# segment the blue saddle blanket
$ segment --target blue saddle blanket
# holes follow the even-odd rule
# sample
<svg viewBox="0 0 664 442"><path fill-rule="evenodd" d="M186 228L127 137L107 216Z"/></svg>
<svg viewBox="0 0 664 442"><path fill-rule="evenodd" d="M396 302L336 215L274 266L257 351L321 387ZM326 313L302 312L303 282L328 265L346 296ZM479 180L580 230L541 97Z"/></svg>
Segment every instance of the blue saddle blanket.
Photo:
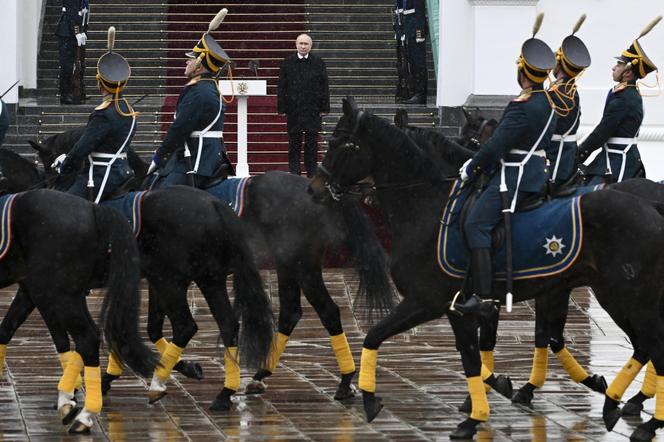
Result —
<svg viewBox="0 0 664 442"><path fill-rule="evenodd" d="M12 240L11 220L13 204L18 194L8 194L0 197L0 209L1 217L0 222L1 226L0 237L0 260L4 258L9 251Z"/></svg>
<svg viewBox="0 0 664 442"><path fill-rule="evenodd" d="M583 194L596 190L599 186L581 188L571 197L554 199L531 211L514 213L512 217L512 236L513 276L515 280L550 276L565 271L575 262L579 255L582 246L583 230L580 201ZM451 277L463 278L469 262L469 253L458 222L460 213L469 193L459 180L453 186L442 216L438 242L438 259L441 269ZM493 251L494 265L494 274L496 279L505 279L506 259L505 243L499 249Z"/></svg>
<svg viewBox="0 0 664 442"><path fill-rule="evenodd" d="M109 200L105 200L100 203L102 205L111 207L123 214L127 219L132 227L133 232L136 237L138 237L140 233L142 224L142 203L143 197L150 191L139 191L137 192L130 192L119 198Z"/></svg>
<svg viewBox="0 0 664 442"><path fill-rule="evenodd" d="M246 199L247 187L250 181L251 177L246 177L242 178L229 178L214 186L206 189L206 191L227 204L233 209L238 216L242 216L246 203Z"/></svg>

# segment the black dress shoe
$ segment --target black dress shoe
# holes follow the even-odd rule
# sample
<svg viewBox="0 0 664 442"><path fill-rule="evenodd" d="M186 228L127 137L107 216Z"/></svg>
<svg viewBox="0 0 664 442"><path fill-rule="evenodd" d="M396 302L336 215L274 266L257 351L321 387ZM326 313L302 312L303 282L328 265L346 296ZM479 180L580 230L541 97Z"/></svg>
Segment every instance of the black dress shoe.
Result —
<svg viewBox="0 0 664 442"><path fill-rule="evenodd" d="M403 101L403 103L410 104L426 104L426 96L422 94L416 94L407 100Z"/></svg>

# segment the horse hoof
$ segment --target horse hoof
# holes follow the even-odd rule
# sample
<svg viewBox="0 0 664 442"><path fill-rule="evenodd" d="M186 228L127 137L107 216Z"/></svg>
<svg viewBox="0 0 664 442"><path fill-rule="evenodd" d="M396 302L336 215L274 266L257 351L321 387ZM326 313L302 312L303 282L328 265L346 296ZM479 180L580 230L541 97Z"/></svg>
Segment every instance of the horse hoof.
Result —
<svg viewBox="0 0 664 442"><path fill-rule="evenodd" d="M75 421L71 426L68 431L68 433L73 434L89 434L90 432L91 427L90 427L79 421Z"/></svg>
<svg viewBox="0 0 664 442"><path fill-rule="evenodd" d="M236 391L224 387L220 393L217 396L211 405L210 405L209 409L213 411L228 411L232 408L232 404L231 397Z"/></svg>
<svg viewBox="0 0 664 442"><path fill-rule="evenodd" d="M512 403L527 406L531 406L533 397L534 397L532 389L526 384L517 391L512 398Z"/></svg>
<svg viewBox="0 0 664 442"><path fill-rule="evenodd" d="M71 423L81 410L81 408L70 404L64 404L58 411L63 425L68 425Z"/></svg>
<svg viewBox="0 0 664 442"><path fill-rule="evenodd" d="M382 409L383 407L381 398L374 395L374 393L364 392L363 393L364 410L368 422L371 423Z"/></svg>
<svg viewBox="0 0 664 442"><path fill-rule="evenodd" d="M334 396L334 399L340 401L345 400L351 398L355 396L356 391L355 387L351 384L352 380L356 373L355 371L351 373L342 374L342 378L340 383Z"/></svg>
<svg viewBox="0 0 664 442"><path fill-rule="evenodd" d="M622 415L625 416L640 416L640 414L643 409L644 408L642 403L634 402L629 402L629 401L623 406L622 411Z"/></svg>
<svg viewBox="0 0 664 442"><path fill-rule="evenodd" d="M476 427L482 422L471 418L468 418L457 426L457 428L449 435L450 439L472 439L477 431Z"/></svg>
<svg viewBox="0 0 664 442"><path fill-rule="evenodd" d="M102 376L101 383L102 395L106 395L111 388L111 383L115 380L119 378L119 376L112 375L107 373L103 373Z"/></svg>
<svg viewBox="0 0 664 442"><path fill-rule="evenodd" d="M656 437L656 433L648 430L643 429L639 427L634 431L630 437L630 441L650 441Z"/></svg>
<svg viewBox="0 0 664 442"><path fill-rule="evenodd" d="M621 411L618 407L614 409L609 411L610 412L603 413L603 420L607 431L612 431L616 424L619 420L621 416Z"/></svg>
<svg viewBox="0 0 664 442"><path fill-rule="evenodd" d="M153 404L157 402L165 396L166 396L167 392L167 391L163 390L165 391L148 391L148 398L149 404Z"/></svg>
<svg viewBox="0 0 664 442"><path fill-rule="evenodd" d="M267 386L263 381L259 380L252 379L246 386L245 389L245 394L249 395L254 394L261 394L265 392L267 388Z"/></svg>
<svg viewBox="0 0 664 442"><path fill-rule="evenodd" d="M180 360L174 367L174 369L186 377L192 379L203 380L204 376L202 367L199 362L184 360Z"/></svg>
<svg viewBox="0 0 664 442"><path fill-rule="evenodd" d="M472 409L472 401L470 395L467 395L464 401L458 408L459 411L465 413L471 413Z"/></svg>
<svg viewBox="0 0 664 442"><path fill-rule="evenodd" d="M590 376L585 380L582 383L593 391L604 394L608 386L606 381L604 377L600 375L595 374Z"/></svg>
<svg viewBox="0 0 664 442"><path fill-rule="evenodd" d="M502 375L498 375L496 378L496 383L494 389L497 392L509 399L511 399L513 394L513 387L511 379L507 376Z"/></svg>

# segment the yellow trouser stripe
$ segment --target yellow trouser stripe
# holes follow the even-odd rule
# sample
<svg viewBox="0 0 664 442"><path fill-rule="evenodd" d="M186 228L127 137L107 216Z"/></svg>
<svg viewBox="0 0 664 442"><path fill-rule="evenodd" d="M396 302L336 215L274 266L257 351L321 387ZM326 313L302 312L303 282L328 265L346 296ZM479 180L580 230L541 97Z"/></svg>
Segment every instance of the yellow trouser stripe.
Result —
<svg viewBox="0 0 664 442"><path fill-rule="evenodd" d="M555 353L561 364L570 376L572 380L578 383L582 382L589 376L587 372L576 360L571 354L566 347L556 353Z"/></svg>
<svg viewBox="0 0 664 442"><path fill-rule="evenodd" d="M90 367L86 366L84 369L85 391L85 409L92 413L97 414L101 411L102 407L101 373L101 370L99 366L95 367Z"/></svg>
<svg viewBox="0 0 664 442"><path fill-rule="evenodd" d="M649 361L646 366L646 372L641 390L641 393L648 397L653 398L651 397L655 396L657 385L657 375L652 361Z"/></svg>
<svg viewBox="0 0 664 442"><path fill-rule="evenodd" d="M336 357L341 374L346 374L353 373L356 369L350 348L345 333L342 333L338 335L330 336L331 345Z"/></svg>
<svg viewBox="0 0 664 442"><path fill-rule="evenodd" d="M467 377L468 389L472 402L472 411L470 417L476 420L483 421L487 421L489 416L489 405L481 376Z"/></svg>
<svg viewBox="0 0 664 442"><path fill-rule="evenodd" d="M371 393L374 393L376 389L376 371L378 350L374 350L363 348L361 354L360 375L359 373L358 385L361 390Z"/></svg>
<svg viewBox="0 0 664 442"><path fill-rule="evenodd" d="M548 357L548 347L540 348L542 347L536 347L534 353L531 374L528 382L538 388L541 388L544 384L546 380L547 375Z"/></svg>
<svg viewBox="0 0 664 442"><path fill-rule="evenodd" d="M620 401L626 389L631 383L642 368L642 364L632 358L623 366L623 367L606 391L607 396L617 401ZM657 388L659 389L659 376L658 379L658 384Z"/></svg>
<svg viewBox="0 0 664 442"><path fill-rule="evenodd" d="M120 376L123 371L123 365L119 358L116 355L112 350L109 354L107 367L106 372L107 373L114 376Z"/></svg>
<svg viewBox="0 0 664 442"><path fill-rule="evenodd" d="M77 384L77 380L80 379L80 374L83 367L83 361L80 355L76 352L72 351L65 359L66 360L63 374L58 385L58 390L62 391L69 394L73 394Z"/></svg>
<svg viewBox="0 0 664 442"><path fill-rule="evenodd" d="M234 391L238 391L240 386L240 369L238 355L238 347L228 347L224 354L224 358L225 376L224 387Z"/></svg>
<svg viewBox="0 0 664 442"><path fill-rule="evenodd" d="M664 420L664 376L657 376L656 399L656 405L654 418L661 421Z"/></svg>
<svg viewBox="0 0 664 442"><path fill-rule="evenodd" d="M184 349L179 347L171 342L168 344L166 349L162 355L160 362L161 366L156 368L155 373L158 378L164 381L168 378L174 366L177 362L180 356Z"/></svg>
<svg viewBox="0 0 664 442"><path fill-rule="evenodd" d="M278 331L273 341L272 348L270 354L268 358L268 363L266 369L272 373L275 370L278 363L290 337Z"/></svg>

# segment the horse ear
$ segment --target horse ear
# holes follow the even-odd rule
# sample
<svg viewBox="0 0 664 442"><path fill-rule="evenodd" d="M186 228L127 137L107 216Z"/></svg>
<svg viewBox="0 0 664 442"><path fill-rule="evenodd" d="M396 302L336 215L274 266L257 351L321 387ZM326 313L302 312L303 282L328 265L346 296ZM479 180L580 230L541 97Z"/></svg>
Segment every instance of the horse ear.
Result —
<svg viewBox="0 0 664 442"><path fill-rule="evenodd" d="M31 140L26 141L29 143L32 148L41 153L44 153L44 148L39 144Z"/></svg>
<svg viewBox="0 0 664 442"><path fill-rule="evenodd" d="M469 122L471 121L471 117L467 110L463 107L461 107L461 109L464 114L466 121Z"/></svg>

